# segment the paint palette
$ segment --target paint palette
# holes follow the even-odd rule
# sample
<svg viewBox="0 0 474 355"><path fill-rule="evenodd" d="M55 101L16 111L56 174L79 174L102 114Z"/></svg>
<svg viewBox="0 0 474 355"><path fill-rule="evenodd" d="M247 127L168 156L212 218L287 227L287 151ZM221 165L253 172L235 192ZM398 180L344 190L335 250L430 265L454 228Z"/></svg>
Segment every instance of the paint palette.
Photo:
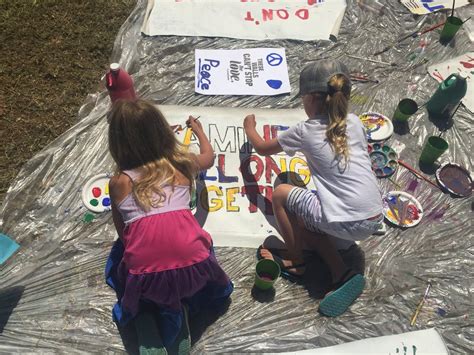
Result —
<svg viewBox="0 0 474 355"><path fill-rule="evenodd" d="M111 202L109 194L109 180L110 178L108 174L100 174L90 178L85 184L82 190L82 200L84 204L90 211L99 213L111 210Z"/></svg>
<svg viewBox="0 0 474 355"><path fill-rule="evenodd" d="M390 176L395 172L398 166L398 154L389 146L382 143L374 143L368 145L368 150L371 161L372 169L377 177L381 178Z"/></svg>
<svg viewBox="0 0 474 355"><path fill-rule="evenodd" d="M458 197L468 197L472 195L473 180L468 171L460 165L452 163L448 163L441 166L436 172L436 178L438 182L445 190L454 195Z"/></svg>
<svg viewBox="0 0 474 355"><path fill-rule="evenodd" d="M370 141L382 141L388 139L393 134L394 128L391 120L387 117L379 113L375 112L365 112L359 116L366 130L367 138Z"/></svg>
<svg viewBox="0 0 474 355"><path fill-rule="evenodd" d="M423 209L419 201L411 195L402 191L390 191L383 198L383 213L386 219L393 224L405 228L414 227L420 222L423 216Z"/></svg>

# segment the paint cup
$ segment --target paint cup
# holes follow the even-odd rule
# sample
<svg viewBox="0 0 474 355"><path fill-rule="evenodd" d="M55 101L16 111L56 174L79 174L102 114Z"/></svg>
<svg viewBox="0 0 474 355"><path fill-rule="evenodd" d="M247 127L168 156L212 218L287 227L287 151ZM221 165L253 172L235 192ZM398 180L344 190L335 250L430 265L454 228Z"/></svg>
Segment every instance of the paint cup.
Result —
<svg viewBox="0 0 474 355"><path fill-rule="evenodd" d="M447 150L449 145L445 140L440 137L436 136L432 136L428 138L428 139L421 153L420 158L420 163L427 165L433 165L436 160Z"/></svg>
<svg viewBox="0 0 474 355"><path fill-rule="evenodd" d="M447 19L440 36L440 43L445 44L449 43L453 38L457 32L461 27L463 23L463 22L460 18L452 16L449 16Z"/></svg>
<svg viewBox="0 0 474 355"><path fill-rule="evenodd" d="M418 108L418 107L417 103L413 100L406 98L400 101L394 114L393 119L395 121L402 122L406 122L410 116L417 112Z"/></svg>
<svg viewBox="0 0 474 355"><path fill-rule="evenodd" d="M275 261L268 259L261 259L256 265L255 285L258 289L262 290L266 290L271 289L276 281L280 274L280 267Z"/></svg>

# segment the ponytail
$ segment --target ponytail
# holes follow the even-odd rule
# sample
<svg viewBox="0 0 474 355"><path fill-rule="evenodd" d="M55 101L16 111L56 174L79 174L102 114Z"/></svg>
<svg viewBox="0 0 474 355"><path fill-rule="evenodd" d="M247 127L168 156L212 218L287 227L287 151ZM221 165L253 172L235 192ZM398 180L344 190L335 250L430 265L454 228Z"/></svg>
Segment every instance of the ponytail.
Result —
<svg viewBox="0 0 474 355"><path fill-rule="evenodd" d="M346 129L347 125L346 118L347 118L349 102L351 87L349 79L344 75L340 74L336 74L329 79L328 86L329 90L325 101L325 105L329 116L329 124L326 130L326 137L337 157L345 159L344 160L347 164L349 157L349 150L347 142L347 138Z"/></svg>

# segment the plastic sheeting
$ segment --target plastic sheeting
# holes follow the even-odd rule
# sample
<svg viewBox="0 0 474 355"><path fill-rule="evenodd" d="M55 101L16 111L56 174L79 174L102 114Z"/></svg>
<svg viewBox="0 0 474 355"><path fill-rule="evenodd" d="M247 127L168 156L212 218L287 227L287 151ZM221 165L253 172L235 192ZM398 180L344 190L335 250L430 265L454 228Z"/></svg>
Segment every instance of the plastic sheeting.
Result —
<svg viewBox="0 0 474 355"><path fill-rule="evenodd" d="M436 326L452 353L469 353L474 347L472 309L473 271L472 199L455 199L418 179L401 167L393 177L399 188L388 180L379 180L383 191L402 189L416 196L425 208L425 217L416 228L404 230L389 227L385 237L370 239L360 244L360 249L344 255L348 263L364 268L367 279L366 291L345 314L335 319L324 318L317 314L318 299L327 276L321 262L314 258L309 268L310 282L304 287L280 279L274 294L260 295L252 291L256 250L225 247L217 248L217 257L236 285L228 311L222 315L204 314L192 321L193 353L229 352L292 351L327 346L369 337L401 333ZM107 152L107 125L105 117L110 102L105 91L88 97L80 111L78 123L38 154L26 164L7 193L1 213L1 229L20 244L21 248L0 270L0 353L97 353L133 351L134 337L130 329L119 332L111 320L111 308L115 300L113 291L104 284L103 271L106 258L115 236L111 215L107 213L99 215L91 222L84 222L86 211L81 202L80 191L88 176L112 170L112 161ZM318 58L341 57L353 71L366 72L381 83L359 83L354 86L352 111L359 113L371 110L391 116L399 100L406 96L414 98L419 104L425 103L438 85L426 72L427 65L457 56L473 48L463 29L449 46L443 47L437 42L438 32L431 32L421 38L430 41L425 51L410 59L420 44L420 39L408 40L375 59L397 64L393 66L347 57L348 54L363 57L381 49L402 35L440 22L446 14L439 13L415 17L397 1L386 2L384 16L360 7L350 0L337 42L302 42L290 40L252 41L223 38L179 37L144 37L139 33L147 3L141 0L118 33L112 60L121 63L134 77L138 95L161 104L271 108L294 108L302 105L296 96L299 70L307 63ZM268 46L285 47L293 90L291 95L274 97L201 96L194 93L194 48L243 48ZM444 135L451 147L441 160L457 162L472 171L472 115L462 106L456 114L453 125ZM387 142L402 149L400 158L416 167L420 150L427 136L439 132L423 108L409 122L409 133L399 131ZM429 299L414 328L410 328L409 320L429 280L433 282ZM469 7L458 10L461 16L473 10Z"/></svg>

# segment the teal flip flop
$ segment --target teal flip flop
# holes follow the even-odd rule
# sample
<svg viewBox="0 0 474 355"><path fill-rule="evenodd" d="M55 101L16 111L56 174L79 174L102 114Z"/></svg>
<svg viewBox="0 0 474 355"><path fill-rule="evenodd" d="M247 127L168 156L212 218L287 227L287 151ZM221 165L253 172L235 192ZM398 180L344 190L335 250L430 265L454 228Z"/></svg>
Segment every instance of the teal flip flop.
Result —
<svg viewBox="0 0 474 355"><path fill-rule="evenodd" d="M326 296L320 303L319 308L319 312L325 316L334 317L338 316L344 313L353 302L357 299L364 289L365 283L365 279L363 275L359 274L356 274L340 286L333 292Z"/></svg>
<svg viewBox="0 0 474 355"><path fill-rule="evenodd" d="M7 261L15 252L19 247L19 244L18 244L13 240L11 238L4 234L0 233L0 265Z"/></svg>
<svg viewBox="0 0 474 355"><path fill-rule="evenodd" d="M175 341L172 346L168 350L169 354L186 355L190 354L191 346L191 340L189 324L189 315L187 305L183 305L183 322L181 326L181 329Z"/></svg>
<svg viewBox="0 0 474 355"><path fill-rule="evenodd" d="M140 355L167 355L168 353L166 349L163 344L158 327L156 323L152 314L147 312L145 312L137 315L133 322L135 326L138 338L139 350Z"/></svg>

